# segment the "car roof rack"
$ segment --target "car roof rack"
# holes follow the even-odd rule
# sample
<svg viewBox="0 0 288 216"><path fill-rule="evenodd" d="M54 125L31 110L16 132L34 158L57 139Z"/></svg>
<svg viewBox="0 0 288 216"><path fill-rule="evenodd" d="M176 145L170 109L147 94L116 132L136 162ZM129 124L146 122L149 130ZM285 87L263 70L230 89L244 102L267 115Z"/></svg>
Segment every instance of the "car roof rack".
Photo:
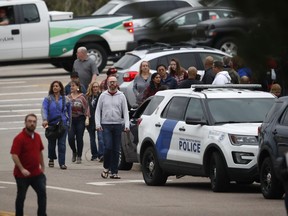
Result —
<svg viewBox="0 0 288 216"><path fill-rule="evenodd" d="M229 84L221 85L203 84L194 84L196 85L191 85L191 88L193 91L200 92L203 90L208 89L218 89L222 88L231 89L252 89L250 90L260 89L262 88L261 84Z"/></svg>
<svg viewBox="0 0 288 216"><path fill-rule="evenodd" d="M155 42L157 43L149 44L144 44L137 47L133 50L148 50L147 54L148 53L152 53L155 52L164 51L168 49L175 50L177 50L183 48L196 48L200 46L186 42L172 43L171 44L167 43Z"/></svg>

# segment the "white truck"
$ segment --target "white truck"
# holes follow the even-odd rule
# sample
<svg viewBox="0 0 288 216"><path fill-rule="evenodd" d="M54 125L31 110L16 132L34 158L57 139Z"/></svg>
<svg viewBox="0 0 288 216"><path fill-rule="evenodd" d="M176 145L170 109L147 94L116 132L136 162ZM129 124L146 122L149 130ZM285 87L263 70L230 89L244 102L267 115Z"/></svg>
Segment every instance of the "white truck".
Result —
<svg viewBox="0 0 288 216"><path fill-rule="evenodd" d="M95 56L95 60L100 72L105 67L108 59L118 55L130 49L129 47L133 47L134 41L132 16L120 15L107 15L83 17L73 18L72 14L68 12L49 12L44 1L40 0L0 0L0 8L5 8L9 21L9 25L0 25L0 65L5 65L40 62L49 62L56 65L60 65L66 70L71 72L73 63L76 58L76 51L79 46L85 46L88 50L89 54Z"/></svg>

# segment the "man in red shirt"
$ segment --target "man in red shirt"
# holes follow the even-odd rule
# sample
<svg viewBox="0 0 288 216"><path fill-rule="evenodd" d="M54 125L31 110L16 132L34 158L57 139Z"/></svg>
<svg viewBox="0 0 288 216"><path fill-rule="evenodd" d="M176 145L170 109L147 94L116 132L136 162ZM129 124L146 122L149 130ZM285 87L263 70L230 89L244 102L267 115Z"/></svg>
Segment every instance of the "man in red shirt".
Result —
<svg viewBox="0 0 288 216"><path fill-rule="evenodd" d="M27 191L30 184L37 194L38 202L38 207L37 216L46 216L46 205L47 201L46 194L46 177L44 173L44 163L42 151L44 147L39 134L35 132L36 127L37 123L37 116L34 114L28 114L25 118L25 128L14 138L10 153L15 164L14 171L14 176L16 181L17 187L17 194L15 206L16 206L16 216L24 216L24 203Z"/></svg>

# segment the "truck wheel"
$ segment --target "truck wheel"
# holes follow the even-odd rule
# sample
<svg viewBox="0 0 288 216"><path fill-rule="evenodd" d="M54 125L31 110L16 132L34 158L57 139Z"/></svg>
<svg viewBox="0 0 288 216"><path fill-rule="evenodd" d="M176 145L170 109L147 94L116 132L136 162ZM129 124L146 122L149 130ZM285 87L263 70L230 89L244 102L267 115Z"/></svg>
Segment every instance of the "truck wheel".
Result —
<svg viewBox="0 0 288 216"><path fill-rule="evenodd" d="M283 197L284 191L281 181L277 179L275 173L271 159L268 157L266 158L265 158L260 168L260 183L261 191L263 195L266 199L279 199Z"/></svg>
<svg viewBox="0 0 288 216"><path fill-rule="evenodd" d="M131 162L126 162L126 158L124 153L122 147L121 148L120 152L121 151L119 155L119 160L118 169L121 170L131 170L131 169L133 165L133 163Z"/></svg>
<svg viewBox="0 0 288 216"><path fill-rule="evenodd" d="M158 186L163 185L166 183L168 176L164 173L160 167L155 150L151 147L148 147L144 152L142 160L142 165L141 167L144 180L147 185L154 186Z"/></svg>
<svg viewBox="0 0 288 216"><path fill-rule="evenodd" d="M97 67L100 73L106 66L107 64L107 54L105 50L101 45L97 44L85 44L87 45L83 45L86 47L90 57L96 62Z"/></svg>
<svg viewBox="0 0 288 216"><path fill-rule="evenodd" d="M215 47L215 48L220 50L228 54L233 55L231 56L237 55L238 49L238 47L235 41L236 41L235 38L231 37L225 37L216 42Z"/></svg>
<svg viewBox="0 0 288 216"><path fill-rule="evenodd" d="M225 164L222 158L218 152L214 152L212 155L212 157L210 163L210 173L209 175L211 183L211 189L215 192L219 192L226 191L229 184L228 176L226 172Z"/></svg>

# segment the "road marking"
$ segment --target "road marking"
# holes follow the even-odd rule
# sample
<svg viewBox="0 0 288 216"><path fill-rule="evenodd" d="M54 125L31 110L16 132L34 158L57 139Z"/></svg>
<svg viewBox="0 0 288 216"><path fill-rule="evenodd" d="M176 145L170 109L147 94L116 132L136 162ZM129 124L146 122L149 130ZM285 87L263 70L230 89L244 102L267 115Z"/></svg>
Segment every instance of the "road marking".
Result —
<svg viewBox="0 0 288 216"><path fill-rule="evenodd" d="M15 81L17 82L13 81L8 82L6 81L2 81L0 80L1 85L5 85L18 84L26 83L26 81Z"/></svg>
<svg viewBox="0 0 288 216"><path fill-rule="evenodd" d="M72 192L74 193L78 193L90 195L102 195L102 193L97 193L85 191L72 189L60 187L50 186L46 186L46 188L51 189L62 191ZM17 183L13 182L0 181L0 185L2 182L2 184L17 185L15 184Z"/></svg>
<svg viewBox="0 0 288 216"><path fill-rule="evenodd" d="M17 110L18 109L11 110L0 110L0 113L4 113L19 112L27 112L31 113L32 112L39 111L42 109L40 108L36 109L25 109L19 110L21 109Z"/></svg>
<svg viewBox="0 0 288 216"><path fill-rule="evenodd" d="M28 114L20 114L18 115L10 115L0 116L0 118L5 118L18 117L23 117L27 115ZM41 116L41 114L36 114L37 116ZM39 111L40 111L40 110L39 109ZM29 113L30 113L30 112L29 111Z"/></svg>
<svg viewBox="0 0 288 216"><path fill-rule="evenodd" d="M12 212L0 211L0 216L15 216L15 212Z"/></svg>
<svg viewBox="0 0 288 216"><path fill-rule="evenodd" d="M32 95L37 94L48 94L48 91L37 91L35 92L24 92L10 93L0 93L0 96L17 95L25 95L34 94Z"/></svg>
<svg viewBox="0 0 288 216"><path fill-rule="evenodd" d="M61 187L47 186L47 188L52 189L63 191L71 192L76 193L78 193L90 195L102 195L102 193L97 193L84 191L72 189L64 188Z"/></svg>
<svg viewBox="0 0 288 216"><path fill-rule="evenodd" d="M12 89L19 88L26 88L37 87L40 85L25 85L21 86L19 85L17 86L9 86L1 87L1 89L5 89L14 88Z"/></svg>
<svg viewBox="0 0 288 216"><path fill-rule="evenodd" d="M24 124L23 126L17 127L12 127L8 128L6 127L0 128L0 131L11 130L22 130L24 128ZM36 127L37 130L42 129L43 129L42 126L40 126ZM37 133L42 133L38 131L37 131Z"/></svg>
<svg viewBox="0 0 288 216"><path fill-rule="evenodd" d="M13 107L19 107L30 106L28 107L32 106L30 107L42 106L42 103L35 103L33 104L6 104L0 105L0 107L4 107L2 108L6 107L10 107L8 108Z"/></svg>
<svg viewBox="0 0 288 216"><path fill-rule="evenodd" d="M35 100L39 101L43 101L44 98L21 98L23 99L18 98L16 99L6 99L0 100L0 104L2 102L6 103L4 102L12 102L27 101L35 101Z"/></svg>
<svg viewBox="0 0 288 216"><path fill-rule="evenodd" d="M144 183L144 180L122 180L118 181L120 180L116 180L114 181L98 182L92 182L86 183L86 184L98 186L112 186L116 184L135 183Z"/></svg>

